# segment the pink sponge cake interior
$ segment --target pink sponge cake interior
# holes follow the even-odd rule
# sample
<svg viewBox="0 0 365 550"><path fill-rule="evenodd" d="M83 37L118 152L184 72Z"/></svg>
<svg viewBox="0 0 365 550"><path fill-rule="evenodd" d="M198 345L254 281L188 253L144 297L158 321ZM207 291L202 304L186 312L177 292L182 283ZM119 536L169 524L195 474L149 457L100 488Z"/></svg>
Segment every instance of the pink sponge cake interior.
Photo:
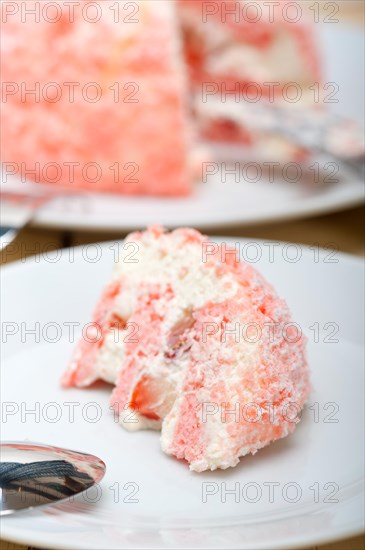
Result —
<svg viewBox="0 0 365 550"><path fill-rule="evenodd" d="M258 272L248 265L239 262L232 251L209 241L193 229L181 229L168 233L159 227L153 227L142 233L134 233L127 238L122 256L114 271L113 277L100 300L93 319L98 337L92 342L81 341L63 380L63 385L84 387L101 378L115 385L111 401L124 428L130 431L149 428L161 430L161 447L166 453L187 461L193 471L202 471L235 466L243 455L252 453L293 431L310 390L309 373L305 353L305 341L292 322L287 306Z"/></svg>
<svg viewBox="0 0 365 550"><path fill-rule="evenodd" d="M97 3L99 14L84 0L75 4L71 17L66 6L61 3L62 17L56 21L49 21L56 16L51 10L41 13L37 23L34 16L23 14L25 4L28 12L42 9L42 3L29 0L12 13L7 13L2 28L2 79L7 82L2 112L2 126L6 139L2 140L1 158L3 162L17 164L16 174L34 181L119 193L157 195L187 195L190 191L193 179L190 169L191 134L186 73L173 2L163 0L130 2L123 0L117 2L105 1ZM100 20L91 22L97 15Z"/></svg>

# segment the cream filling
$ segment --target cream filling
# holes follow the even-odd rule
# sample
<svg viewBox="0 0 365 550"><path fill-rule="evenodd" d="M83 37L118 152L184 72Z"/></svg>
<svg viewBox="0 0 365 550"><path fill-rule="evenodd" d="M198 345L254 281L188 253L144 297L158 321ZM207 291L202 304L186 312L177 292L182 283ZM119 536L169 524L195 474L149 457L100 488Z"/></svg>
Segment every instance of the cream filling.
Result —
<svg viewBox="0 0 365 550"><path fill-rule="evenodd" d="M191 316L191 311L201 307L209 301L219 303L233 297L237 292L238 284L231 272L219 277L214 266L209 265L203 261L203 248L201 243L186 243L183 235L173 234L156 236L149 232L142 235L142 240L126 241L122 247L120 257L113 274L115 280L123 279L121 292L117 300L114 313L126 320L130 319L136 306L141 283L166 286L167 282L172 287L174 294L173 301L167 304L162 297L159 304L164 317L162 331L168 337L174 329ZM119 370L123 367L126 342L131 333L128 324L126 330L112 329L106 336L97 358L96 369L98 377L116 385ZM161 352L148 362L148 369L145 374L162 378L166 387L171 389L171 407L180 390L188 364L188 353L177 353L176 358L166 360L163 353L169 350L169 344L166 340L166 347L162 346ZM160 424L150 420L128 409L121 416L121 424L128 430L151 428L160 429ZM138 422L125 422L125 416L134 415Z"/></svg>
<svg viewBox="0 0 365 550"><path fill-rule="evenodd" d="M246 79L248 78L254 82L279 82L282 86L288 82L294 81L303 86L310 81L310 76L307 69L302 60L302 55L297 43L289 33L282 30L276 33L273 43L267 48L259 48L249 44L245 44L231 41L224 45L220 51L208 57L207 69L212 75L229 74L235 75L237 79L242 78Z"/></svg>
<svg viewBox="0 0 365 550"><path fill-rule="evenodd" d="M135 307L140 284L145 283L165 286L169 284L172 288L175 295L174 307L169 309L168 315L164 322L164 329L168 331L185 318L187 312L201 307L209 300L219 303L234 296L238 289L238 285L232 274L228 273L220 277L216 273L215 266L210 266L204 261L202 244L194 242L187 244L179 234L164 235L157 237L150 233L146 233L140 241L127 241L124 245L120 259L114 271L114 276L117 280L122 276L125 282L116 305L116 311L125 318L130 316Z"/></svg>
<svg viewBox="0 0 365 550"><path fill-rule="evenodd" d="M180 4L180 9L183 25L192 35L200 38L203 42L207 60L206 69L213 75L230 74L239 78L251 79L254 83L279 81L283 84L290 81L294 81L302 84L311 82L313 78L303 60L303 55L299 43L300 38L296 39L294 32L291 32L290 25L300 25L304 23L286 24L278 19L276 25L268 22L272 19L268 6L261 6L261 15L260 20L252 24L267 27L269 31L275 30L272 41L268 47L259 47L253 44L237 40L234 32L229 25L209 17L203 22L201 10L195 10ZM239 16L242 17L243 1ZM254 14L246 16L253 18Z"/></svg>

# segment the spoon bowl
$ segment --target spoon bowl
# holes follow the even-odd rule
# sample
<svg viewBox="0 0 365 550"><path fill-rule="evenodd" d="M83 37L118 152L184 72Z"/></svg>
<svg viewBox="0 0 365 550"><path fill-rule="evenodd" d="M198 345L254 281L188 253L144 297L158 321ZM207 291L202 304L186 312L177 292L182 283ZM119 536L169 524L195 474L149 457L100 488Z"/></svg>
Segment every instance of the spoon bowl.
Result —
<svg viewBox="0 0 365 550"><path fill-rule="evenodd" d="M23 510L48 505L67 500L100 482L106 472L106 464L96 456L62 448L29 442L2 442L0 448L0 515L7 515Z"/></svg>

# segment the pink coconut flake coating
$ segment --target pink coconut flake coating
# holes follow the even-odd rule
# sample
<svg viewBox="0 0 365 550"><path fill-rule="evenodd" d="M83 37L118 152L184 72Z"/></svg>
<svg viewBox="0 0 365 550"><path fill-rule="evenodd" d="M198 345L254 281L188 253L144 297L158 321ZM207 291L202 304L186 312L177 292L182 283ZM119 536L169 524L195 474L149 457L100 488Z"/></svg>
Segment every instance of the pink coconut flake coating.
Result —
<svg viewBox="0 0 365 550"><path fill-rule="evenodd" d="M3 25L1 67L3 81L17 83L15 91L9 87L2 111L2 127L7 138L2 141L1 157L4 162L18 164L18 174L34 181L99 191L132 194L169 195L186 195L191 191L192 178L189 156L192 137L188 110L187 82L173 6L168 2L159 2L159 9L154 8L153 2L137 1L138 17L127 19L131 4L122 0L119 4L119 21L115 14L115 2L105 1L98 3L102 17L95 23L89 22L86 15L87 0L81 0L73 10L73 21L64 5L62 18L56 22L48 22L44 16L37 23L29 16L22 23L22 10L8 17ZM29 0L25 3L29 11L40 3Z"/></svg>
<svg viewBox="0 0 365 550"><path fill-rule="evenodd" d="M158 226L130 235L125 241L139 246L139 263L132 267L120 262L113 280L99 302L93 320L104 327L102 340L87 347L81 342L62 382L67 386L84 386L101 377L113 361L114 369L109 377L115 385L110 402L119 415L121 425L127 429L161 428L161 445L164 452L187 461L191 469L199 472L235 466L241 458L289 434L294 430L310 391L309 371L306 359L305 338L296 329L285 301L278 297L270 284L252 267L236 260L235 254L226 254L227 262L222 260L222 245L215 245L206 262L202 253L208 240L193 229L181 229L168 233ZM125 339L119 356L108 338L116 317L120 320L121 335L128 324L138 328L132 339ZM137 423L128 427L125 418L133 414Z"/></svg>
<svg viewBox="0 0 365 550"><path fill-rule="evenodd" d="M97 380L94 368L98 352L103 342L103 335L111 330L116 321L116 316L112 313L116 298L120 290L120 283L111 283L106 288L94 312L93 321L96 332L100 329L100 340L96 334L94 338L89 336L80 340L74 354L73 362L63 377L62 382L65 387L78 386L88 386Z"/></svg>

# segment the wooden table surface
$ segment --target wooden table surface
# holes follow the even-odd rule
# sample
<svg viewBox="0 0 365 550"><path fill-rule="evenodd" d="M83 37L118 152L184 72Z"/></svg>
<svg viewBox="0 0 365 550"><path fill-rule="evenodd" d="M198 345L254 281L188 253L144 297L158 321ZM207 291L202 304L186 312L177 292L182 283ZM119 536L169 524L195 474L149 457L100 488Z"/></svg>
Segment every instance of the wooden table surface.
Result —
<svg viewBox="0 0 365 550"><path fill-rule="evenodd" d="M332 248L355 255L364 256L365 230L365 207L359 207L353 209L318 217L282 223L259 225L247 227L236 227L222 231L213 230L206 233L262 239L279 240L312 245L317 244L323 247ZM0 264L8 263L33 254L38 251L56 249L61 247L115 239L125 237L120 233L105 234L76 232L70 233L60 231L34 228L29 228L19 233L11 248L0 254ZM357 24L364 24L364 2L361 0L349 1L335 3L341 7L338 17L341 21L351 21ZM318 546L311 546L309 550L365 550L365 536L359 536L353 538L330 544ZM26 550L27 547L0 540L0 550ZM307 8L314 3L302 0L302 4ZM322 11L325 3L320 4Z"/></svg>

